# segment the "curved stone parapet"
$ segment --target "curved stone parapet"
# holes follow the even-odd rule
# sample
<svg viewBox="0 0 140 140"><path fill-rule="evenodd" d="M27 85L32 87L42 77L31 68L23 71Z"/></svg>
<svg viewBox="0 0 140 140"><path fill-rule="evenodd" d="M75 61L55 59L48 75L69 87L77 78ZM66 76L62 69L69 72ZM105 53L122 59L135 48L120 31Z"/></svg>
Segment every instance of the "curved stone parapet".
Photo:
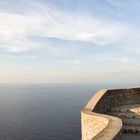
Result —
<svg viewBox="0 0 140 140"><path fill-rule="evenodd" d="M126 132L133 133L133 132L140 133L140 125L139 127L140 119L140 88L133 88L131 89L120 89L106 90L102 90L98 91L95 95L87 104L82 110L81 113L81 122L82 140L111 140L118 139L122 131L126 133Z"/></svg>
<svg viewBox="0 0 140 140"><path fill-rule="evenodd" d="M99 102L103 102L100 100L102 100L106 101L104 99L107 93L107 91L105 90L99 90L93 98L92 98L81 112L81 122L82 140L108 140L117 139L121 131L122 127L122 122L119 118L103 114L100 114L107 110L108 109L104 106L104 109L101 107L100 106L98 110L97 107L99 103ZM93 110L95 109L100 112L101 113L97 113ZM103 105L107 104L107 101L106 103Z"/></svg>

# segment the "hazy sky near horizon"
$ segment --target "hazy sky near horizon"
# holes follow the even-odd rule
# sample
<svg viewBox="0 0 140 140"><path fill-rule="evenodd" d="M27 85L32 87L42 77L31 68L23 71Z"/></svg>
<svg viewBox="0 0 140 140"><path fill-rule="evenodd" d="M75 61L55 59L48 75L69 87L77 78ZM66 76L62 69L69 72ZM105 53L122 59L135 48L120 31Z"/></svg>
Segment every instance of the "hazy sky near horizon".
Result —
<svg viewBox="0 0 140 140"><path fill-rule="evenodd" d="M107 81L114 82L140 82L140 18L140 0L62 0L0 0L0 83L21 83L32 82L46 83L77 82L103 82Z"/></svg>

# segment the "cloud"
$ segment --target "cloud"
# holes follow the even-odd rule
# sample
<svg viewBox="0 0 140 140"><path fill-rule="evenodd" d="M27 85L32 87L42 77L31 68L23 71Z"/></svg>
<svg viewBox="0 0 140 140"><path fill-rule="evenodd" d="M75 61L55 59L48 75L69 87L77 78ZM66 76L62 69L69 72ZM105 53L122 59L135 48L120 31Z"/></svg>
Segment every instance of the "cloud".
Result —
<svg viewBox="0 0 140 140"><path fill-rule="evenodd" d="M90 60L94 62L107 63L108 62L112 64L124 64L133 63L134 61L135 60L131 58L131 61L128 57L124 56L123 57L121 56L117 56L117 57L113 55L111 56L109 56L109 55L105 57L103 56L101 57L100 55L100 58L98 54L98 58L93 58L95 59L91 58L94 60Z"/></svg>
<svg viewBox="0 0 140 140"><path fill-rule="evenodd" d="M73 64L71 65L75 64L73 65L79 65L83 63L83 61L81 60L61 60L60 63L65 64Z"/></svg>
<svg viewBox="0 0 140 140"><path fill-rule="evenodd" d="M33 48L39 47L39 45L38 45L32 41L28 39L29 35L28 29L29 27L29 23L28 24L29 17L25 17L20 15L18 15L7 13L0 13L0 17L2 20L0 22L0 47L4 48L5 49L10 52L18 52L27 51ZM34 22L31 20L30 20L30 21ZM30 24L34 24L32 23L30 23Z"/></svg>
<svg viewBox="0 0 140 140"><path fill-rule="evenodd" d="M82 64L82 61L78 60L75 60L74 59L73 64L77 65Z"/></svg>
<svg viewBox="0 0 140 140"><path fill-rule="evenodd" d="M110 43L119 39L122 35L125 28L123 25L114 23L109 23L109 22L98 19L95 17L87 15L73 13L69 13L63 12L56 8L51 5L46 4L46 5L41 4L36 1L32 1L28 2L26 1L27 6L28 4L28 9L26 9L26 14L21 14L17 13L7 12L0 11L0 48L2 48L9 52L13 52L15 53L27 51L31 50L35 48L39 48L42 47L40 40L36 41L37 40L32 40L32 37L35 36L47 38L54 37L52 38L57 38L65 40L71 40L91 42L96 44L103 45ZM57 48L52 48L51 47L50 52L56 53L54 52L59 49Z"/></svg>
<svg viewBox="0 0 140 140"><path fill-rule="evenodd" d="M113 43L113 47L120 48L122 51L127 53L128 54L133 54L137 55L135 54L140 54L140 46L139 48L140 44L140 38L139 40L140 36L140 30L137 26L133 27L135 26L131 26L131 28L124 33L123 37L114 44Z"/></svg>

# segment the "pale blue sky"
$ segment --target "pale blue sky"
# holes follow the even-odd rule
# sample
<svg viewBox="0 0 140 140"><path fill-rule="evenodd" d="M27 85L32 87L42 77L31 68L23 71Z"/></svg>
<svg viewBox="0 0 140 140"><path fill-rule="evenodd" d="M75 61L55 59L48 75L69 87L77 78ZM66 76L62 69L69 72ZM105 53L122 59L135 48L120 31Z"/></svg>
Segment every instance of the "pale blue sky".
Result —
<svg viewBox="0 0 140 140"><path fill-rule="evenodd" d="M104 82L108 81L113 82L140 82L140 18L140 0L62 0L0 0L0 83L51 83L88 82L86 83L99 82Z"/></svg>

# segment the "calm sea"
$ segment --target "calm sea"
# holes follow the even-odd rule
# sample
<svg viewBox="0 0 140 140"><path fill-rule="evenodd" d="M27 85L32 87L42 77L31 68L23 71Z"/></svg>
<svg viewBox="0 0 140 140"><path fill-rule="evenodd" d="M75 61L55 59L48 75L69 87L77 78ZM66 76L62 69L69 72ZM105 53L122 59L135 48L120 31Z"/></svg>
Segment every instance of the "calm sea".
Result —
<svg viewBox="0 0 140 140"><path fill-rule="evenodd" d="M0 87L0 140L80 140L81 136L80 127L80 110L84 107L87 102L95 93L98 89L103 88L114 87L109 85L81 84L28 84L20 85L22 84L14 85L16 84L11 85L1 84Z"/></svg>

